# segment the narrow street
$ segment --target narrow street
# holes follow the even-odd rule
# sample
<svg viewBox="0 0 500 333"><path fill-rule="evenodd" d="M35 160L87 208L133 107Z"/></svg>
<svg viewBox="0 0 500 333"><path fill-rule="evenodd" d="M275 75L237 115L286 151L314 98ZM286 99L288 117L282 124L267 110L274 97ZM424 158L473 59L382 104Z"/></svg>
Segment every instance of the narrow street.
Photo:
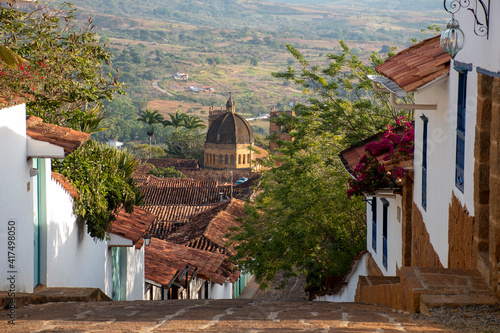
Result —
<svg viewBox="0 0 500 333"><path fill-rule="evenodd" d="M6 310L2 310L4 319L0 322L0 332L138 332L275 332L372 332L376 333L389 332L454 332L445 327L426 321L413 319L411 315L398 313L387 308L370 305L347 303L328 303L301 301L279 301L248 299L244 300L183 300L80 303L52 303L29 306L17 309L15 326L8 323Z"/></svg>
<svg viewBox="0 0 500 333"><path fill-rule="evenodd" d="M252 280L237 300L180 300L76 303L77 302L30 305L17 309L15 325L8 324L8 310L1 310L4 320L0 321L0 332L70 332L74 333L123 332L139 333L156 332L215 332L219 333L242 332L254 333L263 332L350 332L355 333L370 332L377 333L400 332L454 332L453 330L426 320L418 319L408 313L399 313L388 308L365 304L318 302L307 301L304 291L305 278L292 278L284 289L278 289L273 286L264 291L258 289L258 285Z"/></svg>

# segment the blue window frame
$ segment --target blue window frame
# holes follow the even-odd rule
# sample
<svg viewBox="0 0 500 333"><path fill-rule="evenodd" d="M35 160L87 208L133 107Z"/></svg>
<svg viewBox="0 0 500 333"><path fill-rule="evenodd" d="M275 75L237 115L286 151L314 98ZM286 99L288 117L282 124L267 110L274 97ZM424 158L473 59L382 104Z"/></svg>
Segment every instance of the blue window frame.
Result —
<svg viewBox="0 0 500 333"><path fill-rule="evenodd" d="M423 137L422 160L422 198L421 203L424 210L426 210L427 200L427 149L428 127L428 118L424 115L423 114L420 118L422 119L423 123Z"/></svg>
<svg viewBox="0 0 500 333"><path fill-rule="evenodd" d="M456 141L456 159L455 182L456 187L462 192L464 192L464 181L465 147L465 129L466 115L467 71L459 71L458 84L457 118L457 127L456 132L457 136Z"/></svg>
<svg viewBox="0 0 500 333"><path fill-rule="evenodd" d="M383 238L382 236L383 246L383 265L386 270L387 270L388 264L388 249L387 238L388 218L388 211L389 203L386 199L382 199L383 205L383 223L382 230Z"/></svg>
<svg viewBox="0 0 500 333"><path fill-rule="evenodd" d="M372 200L371 204L372 210L372 248L376 254L377 248L377 241L376 243L377 235L377 202L376 197L373 197Z"/></svg>

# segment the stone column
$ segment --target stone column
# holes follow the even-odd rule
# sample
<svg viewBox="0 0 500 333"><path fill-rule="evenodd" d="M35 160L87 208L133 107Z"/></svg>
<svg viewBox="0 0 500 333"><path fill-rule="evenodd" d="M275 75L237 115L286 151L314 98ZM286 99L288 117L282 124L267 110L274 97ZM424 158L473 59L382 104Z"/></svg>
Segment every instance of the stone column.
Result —
<svg viewBox="0 0 500 333"><path fill-rule="evenodd" d="M498 201L500 197L500 78L496 77L488 80L485 79L481 81L480 90L488 91L488 88L484 86L492 80L491 91L491 128L490 137L491 141L490 148L490 174L489 181L490 189L489 202L492 202L489 206L489 252L490 274L491 280L490 285L498 297L500 297L499 274L499 269L498 264L500 260L500 205Z"/></svg>

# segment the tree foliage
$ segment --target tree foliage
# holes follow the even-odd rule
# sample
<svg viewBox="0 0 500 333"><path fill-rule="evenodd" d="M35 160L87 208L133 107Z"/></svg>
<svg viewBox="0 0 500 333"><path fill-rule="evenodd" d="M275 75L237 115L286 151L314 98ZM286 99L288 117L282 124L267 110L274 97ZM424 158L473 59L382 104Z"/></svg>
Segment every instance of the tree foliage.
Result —
<svg viewBox="0 0 500 333"><path fill-rule="evenodd" d="M253 205L247 207L246 223L232 234L232 238L237 250L235 258L242 267L252 272L263 286L272 281L279 270L285 271L284 277L301 273L307 276L309 286L321 286L326 277L336 277L344 275L351 264L353 256L366 246L366 226L365 205L359 197L349 199L346 194L350 177L344 170L337 155L341 150L383 130L387 124L395 123L401 112L391 108L387 96L374 92L367 74L375 74L373 66L383 61L374 54L370 65L364 65L357 56L352 54L346 43L340 42L343 51L339 54L328 54L328 61L324 66L310 65L300 52L287 44L288 49L300 65L298 71L291 67L281 73L272 73L276 77L290 80L303 87L304 92L310 96L308 105L298 104L295 108L295 116L284 114L274 121L291 136L291 141L280 141L277 135L271 138L279 145L278 154L271 154L267 161L269 170L264 172L257 190L257 195Z"/></svg>
<svg viewBox="0 0 500 333"><path fill-rule="evenodd" d="M0 70L6 75L0 75L0 86L2 86L2 94L14 94L28 97L27 113L42 117L46 122L63 125L75 128L75 124L86 118L94 118L95 115L87 111L106 99L112 99L114 93L123 92L118 81L118 74L110 70L111 55L107 48L99 43L95 34L95 28L90 17L85 28L77 29L74 25L75 11L70 4L64 3L55 9L44 5L37 5L32 12L25 12L12 7L0 8L0 38L3 45L28 61L17 68L10 68L0 63ZM106 64L109 70L105 71L102 66Z"/></svg>
<svg viewBox="0 0 500 333"><path fill-rule="evenodd" d="M158 110L153 110L148 108L142 112L139 116L138 121L146 123L149 127L148 128L147 134L149 137L149 143L151 146L151 138L153 138L156 145L156 140L154 136L154 125L157 124L161 124L165 121L164 120L163 116L160 114Z"/></svg>
<svg viewBox="0 0 500 333"><path fill-rule="evenodd" d="M176 178L186 178L186 176L182 172L177 170L174 166L166 167L162 167L156 168L154 165L148 172L148 174L151 174L157 177Z"/></svg>
<svg viewBox="0 0 500 333"><path fill-rule="evenodd" d="M134 206L141 203L142 196L135 186L132 176L138 161L127 153L106 145L100 144L90 139L86 144L78 149L61 161L53 160L52 164L53 170L62 174L68 178L78 191L79 195L75 202L75 213L86 222L88 233L93 237L103 240L106 236L107 229L112 221L116 219L116 212L123 207L128 212L133 211Z"/></svg>

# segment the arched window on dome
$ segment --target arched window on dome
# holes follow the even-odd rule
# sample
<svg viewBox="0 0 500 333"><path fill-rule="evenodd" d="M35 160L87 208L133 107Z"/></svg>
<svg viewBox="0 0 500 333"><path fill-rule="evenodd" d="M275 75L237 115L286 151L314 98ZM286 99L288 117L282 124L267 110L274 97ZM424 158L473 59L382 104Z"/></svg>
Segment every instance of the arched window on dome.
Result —
<svg viewBox="0 0 500 333"><path fill-rule="evenodd" d="M239 154L238 157L238 164L241 164L241 154Z"/></svg>
<svg viewBox="0 0 500 333"><path fill-rule="evenodd" d="M219 164L223 164L223 155L221 154L219 154Z"/></svg>
<svg viewBox="0 0 500 333"><path fill-rule="evenodd" d="M227 166L229 158L227 154L225 156L225 163Z"/></svg>
<svg viewBox="0 0 500 333"><path fill-rule="evenodd" d="M235 161L235 159L234 155L231 154L230 157L230 164L233 165L234 165Z"/></svg>

